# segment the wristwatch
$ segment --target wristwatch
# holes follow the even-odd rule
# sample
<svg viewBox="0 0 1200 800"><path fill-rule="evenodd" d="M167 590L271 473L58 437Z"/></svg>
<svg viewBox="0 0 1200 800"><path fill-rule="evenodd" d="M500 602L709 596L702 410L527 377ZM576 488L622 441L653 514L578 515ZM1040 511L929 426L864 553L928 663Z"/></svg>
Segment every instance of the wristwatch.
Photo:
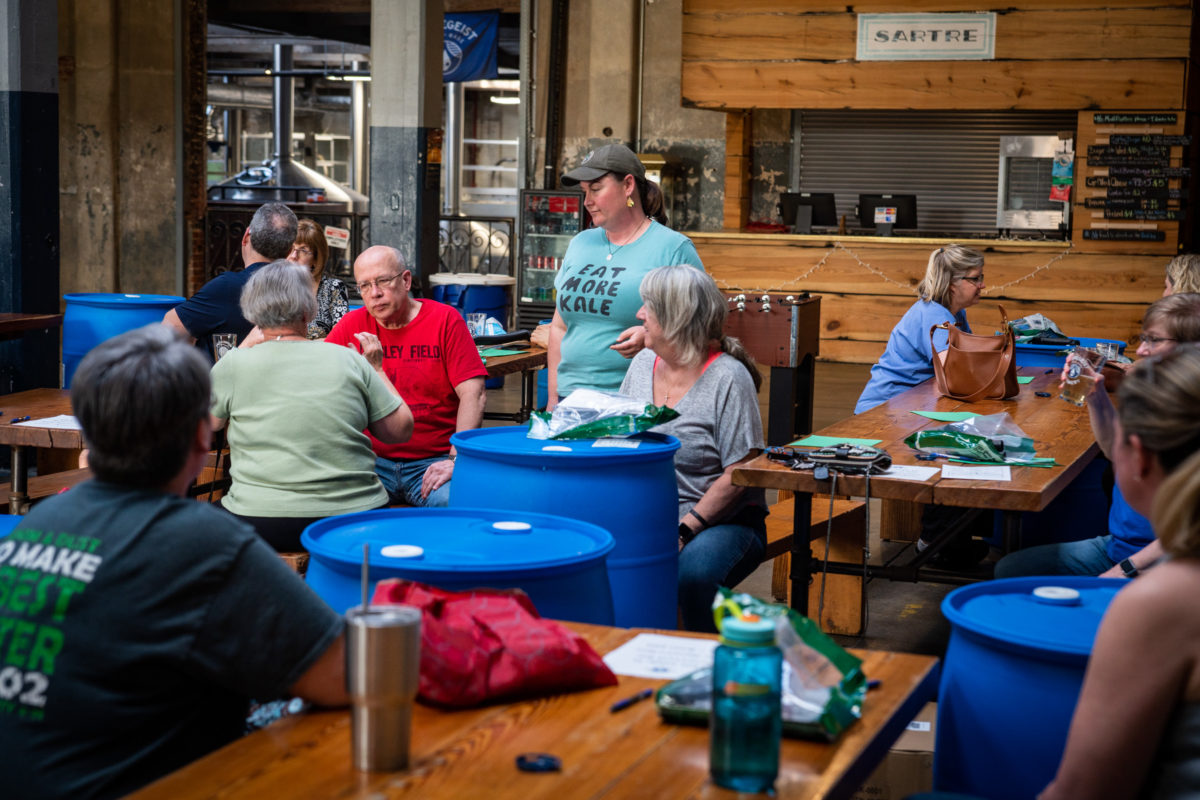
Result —
<svg viewBox="0 0 1200 800"><path fill-rule="evenodd" d="M1136 578L1139 574L1139 570L1133 563L1130 558L1126 558L1121 560L1118 565L1127 579L1128 578Z"/></svg>

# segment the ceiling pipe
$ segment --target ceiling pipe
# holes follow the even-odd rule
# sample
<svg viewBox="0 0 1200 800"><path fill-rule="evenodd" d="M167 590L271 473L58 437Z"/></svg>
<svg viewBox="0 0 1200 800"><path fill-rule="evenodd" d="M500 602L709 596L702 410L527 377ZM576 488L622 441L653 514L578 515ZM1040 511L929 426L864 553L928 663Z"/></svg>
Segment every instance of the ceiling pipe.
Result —
<svg viewBox="0 0 1200 800"><path fill-rule="evenodd" d="M293 65L293 46L286 44L274 44L273 49L274 93L274 156L280 172L284 171L287 164L291 162L291 143L294 126L294 79L288 74Z"/></svg>
<svg viewBox="0 0 1200 800"><path fill-rule="evenodd" d="M250 108L273 109L273 89L262 87L248 87L235 84L211 83L206 88L206 104L227 108ZM336 111L344 111L353 103L350 95L332 95L316 98L302 94L294 104L294 108ZM362 83L350 84L351 94Z"/></svg>

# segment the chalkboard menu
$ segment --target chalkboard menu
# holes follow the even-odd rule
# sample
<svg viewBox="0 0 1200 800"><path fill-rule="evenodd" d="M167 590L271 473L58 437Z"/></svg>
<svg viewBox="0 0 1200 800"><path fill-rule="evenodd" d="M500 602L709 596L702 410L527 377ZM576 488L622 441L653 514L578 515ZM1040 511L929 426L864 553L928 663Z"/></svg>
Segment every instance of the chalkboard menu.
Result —
<svg viewBox="0 0 1200 800"><path fill-rule="evenodd" d="M1190 176L1185 157L1192 138L1184 134L1180 115L1172 112L1122 113L1085 113L1080 114L1077 147L1087 154L1080 160L1074 226L1077 240L1110 243L1162 243L1162 252L1171 252L1178 242L1179 226L1187 217L1185 182ZM1152 247L1146 252L1159 252L1159 247Z"/></svg>

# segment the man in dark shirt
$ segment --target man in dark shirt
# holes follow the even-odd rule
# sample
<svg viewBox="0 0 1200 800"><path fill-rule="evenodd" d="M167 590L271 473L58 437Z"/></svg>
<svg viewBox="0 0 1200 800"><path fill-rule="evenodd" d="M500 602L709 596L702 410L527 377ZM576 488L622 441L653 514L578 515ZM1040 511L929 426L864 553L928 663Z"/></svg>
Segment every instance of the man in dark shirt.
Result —
<svg viewBox="0 0 1200 800"><path fill-rule="evenodd" d="M298 219L288 207L280 203L267 203L257 210L242 238L241 253L245 269L222 273L210 281L189 299L164 315L163 322L198 344L211 361L214 357L212 335L219 333L231 333L238 337L235 345L241 343L254 326L242 316L239 303L242 290L252 274L265 264L288 257L297 234Z"/></svg>
<svg viewBox="0 0 1200 800"><path fill-rule="evenodd" d="M72 404L83 430L95 479L40 504L0 544L0 749L5 765L0 796L25 798L120 797L235 739L242 731L249 701L294 694L321 705L345 704L343 622L248 527L212 505L186 498L186 489L205 463L211 437L209 370L202 357L166 327L155 324L103 342L83 359L72 383Z"/></svg>

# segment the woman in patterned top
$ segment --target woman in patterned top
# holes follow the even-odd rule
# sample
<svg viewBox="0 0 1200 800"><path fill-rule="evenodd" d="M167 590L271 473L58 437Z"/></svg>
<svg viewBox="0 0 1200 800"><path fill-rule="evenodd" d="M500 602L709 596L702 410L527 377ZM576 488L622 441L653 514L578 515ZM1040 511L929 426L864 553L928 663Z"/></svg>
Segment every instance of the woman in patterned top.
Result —
<svg viewBox="0 0 1200 800"><path fill-rule="evenodd" d="M347 311L349 298L348 290L344 283L334 277L323 274L329 250L322 226L310 219L303 219L298 222L297 236L287 260L308 267L316 286L317 300L317 315L308 325L307 339L323 339Z"/></svg>

